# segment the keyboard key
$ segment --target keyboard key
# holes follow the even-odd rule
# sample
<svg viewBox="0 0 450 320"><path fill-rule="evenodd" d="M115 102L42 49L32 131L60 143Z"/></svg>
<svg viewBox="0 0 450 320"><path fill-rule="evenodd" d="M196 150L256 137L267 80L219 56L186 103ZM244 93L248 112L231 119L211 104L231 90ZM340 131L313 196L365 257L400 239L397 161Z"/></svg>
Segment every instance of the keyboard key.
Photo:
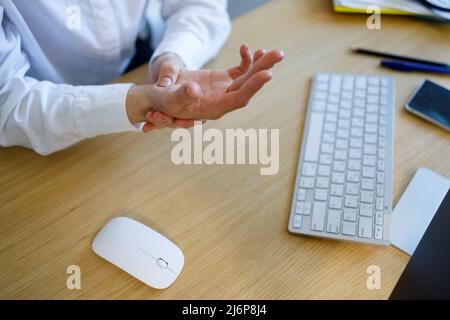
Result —
<svg viewBox="0 0 450 320"><path fill-rule="evenodd" d="M341 107L341 109L351 109L352 107L352 102L348 100L342 100L340 105Z"/></svg>
<svg viewBox="0 0 450 320"><path fill-rule="evenodd" d="M380 79L376 77L370 77L368 80L368 82L369 86L373 87L377 87L377 89L380 84Z"/></svg>
<svg viewBox="0 0 450 320"><path fill-rule="evenodd" d="M326 100L327 98L327 93L320 91L316 91L314 95L314 99L317 100Z"/></svg>
<svg viewBox="0 0 450 320"><path fill-rule="evenodd" d="M373 205L365 204L361 204L360 209L360 214L361 216L372 217L373 215Z"/></svg>
<svg viewBox="0 0 450 320"><path fill-rule="evenodd" d="M369 87L367 92L369 93L367 94L374 95L379 95L380 91L381 90L377 87L370 86L372 87Z"/></svg>
<svg viewBox="0 0 450 320"><path fill-rule="evenodd" d="M365 143L372 144L376 144L377 142L377 136L374 134L366 134L365 133L364 138Z"/></svg>
<svg viewBox="0 0 450 320"><path fill-rule="evenodd" d="M363 132L362 128L354 127L351 130L351 135L352 137L361 138L363 136Z"/></svg>
<svg viewBox="0 0 450 320"><path fill-rule="evenodd" d="M362 176L365 178L375 178L375 173L376 175L375 168L371 167L363 167L362 172Z"/></svg>
<svg viewBox="0 0 450 320"><path fill-rule="evenodd" d="M353 117L352 120L352 126L355 127L362 127L364 126L364 122L363 118Z"/></svg>
<svg viewBox="0 0 450 320"><path fill-rule="evenodd" d="M365 111L363 108L364 106L365 108L365 103L362 105L361 106L362 108L355 108L353 111L353 116L358 117L364 117Z"/></svg>
<svg viewBox="0 0 450 320"><path fill-rule="evenodd" d="M346 167L346 165L345 161L334 161L333 164L333 171L340 172L344 172Z"/></svg>
<svg viewBox="0 0 450 320"><path fill-rule="evenodd" d="M378 121L378 116L375 114L367 114L366 117L366 122L369 123L377 123Z"/></svg>
<svg viewBox="0 0 450 320"><path fill-rule="evenodd" d="M341 119L338 120L338 127L346 129L350 128L350 124L351 124L349 119L343 119L341 114ZM340 111L344 111L346 110L342 110Z"/></svg>
<svg viewBox="0 0 450 320"><path fill-rule="evenodd" d="M346 194L353 195L358 195L359 193L359 184L355 183L347 183L346 186L345 190Z"/></svg>
<svg viewBox="0 0 450 320"><path fill-rule="evenodd" d="M323 143L321 147L321 152L324 153L329 153L329 154L333 153L333 148L334 148L333 144L325 143Z"/></svg>
<svg viewBox="0 0 450 320"><path fill-rule="evenodd" d="M315 192L315 200L322 201L327 201L328 195L328 190L324 189L316 189Z"/></svg>
<svg viewBox="0 0 450 320"><path fill-rule="evenodd" d="M357 219L357 209L353 208L344 208L343 213L343 219L347 221L351 221L355 222Z"/></svg>
<svg viewBox="0 0 450 320"><path fill-rule="evenodd" d="M385 176L384 172L378 172L377 175L377 183L382 184L385 182Z"/></svg>
<svg viewBox="0 0 450 320"><path fill-rule="evenodd" d="M374 196L373 192L369 191L361 191L361 202L365 203L369 203L370 204L374 202Z"/></svg>
<svg viewBox="0 0 450 320"><path fill-rule="evenodd" d="M363 158L363 165L368 166L375 166L377 161L376 162L376 157L374 156L364 155Z"/></svg>
<svg viewBox="0 0 450 320"><path fill-rule="evenodd" d="M342 139L337 139L336 142L336 148L339 149L344 150L348 149L348 140Z"/></svg>
<svg viewBox="0 0 450 320"><path fill-rule="evenodd" d="M350 208L357 208L358 206L358 198L359 197L355 196L346 195L345 198L345 207Z"/></svg>
<svg viewBox="0 0 450 320"><path fill-rule="evenodd" d="M338 129L337 132L337 138L344 139L348 139L350 134L349 129Z"/></svg>
<svg viewBox="0 0 450 320"><path fill-rule="evenodd" d="M336 234L340 233L340 227L341 215L341 211L337 210L329 210L328 212L327 225L327 232L332 233L336 233Z"/></svg>
<svg viewBox="0 0 450 320"><path fill-rule="evenodd" d="M332 177L332 182L338 184L343 184L345 181L345 174L343 173L337 172L333 172Z"/></svg>
<svg viewBox="0 0 450 320"><path fill-rule="evenodd" d="M317 162L319 155L320 140L321 136L324 119L324 115L320 113L312 113L310 118L309 125L309 130L308 139L306 144L304 160L311 162Z"/></svg>
<svg viewBox="0 0 450 320"><path fill-rule="evenodd" d="M354 94L356 98L364 98L366 97L366 93L365 90L355 90ZM363 101L364 104L365 102L365 100L361 99L356 99L355 102L358 101Z"/></svg>
<svg viewBox="0 0 450 320"><path fill-rule="evenodd" d="M326 122L335 123L337 122L337 115L335 114L328 114L325 116L325 120Z"/></svg>
<svg viewBox="0 0 450 320"><path fill-rule="evenodd" d="M330 176L331 172L331 167L329 166L324 165L320 165L318 171L318 175L321 176Z"/></svg>
<svg viewBox="0 0 450 320"><path fill-rule="evenodd" d="M322 138L323 142L328 143L333 143L335 142L335 138L336 138L334 134L328 133L324 133Z"/></svg>
<svg viewBox="0 0 450 320"><path fill-rule="evenodd" d="M372 236L372 218L366 217L360 217L359 222L359 230L358 234L360 237L367 238L371 238Z"/></svg>
<svg viewBox="0 0 450 320"><path fill-rule="evenodd" d="M359 171L361 167L361 163L360 160L359 160L352 159L348 160L348 169L352 170Z"/></svg>
<svg viewBox="0 0 450 320"><path fill-rule="evenodd" d="M353 90L354 86L354 78L350 76L345 76L343 79L343 84L342 86L344 90Z"/></svg>
<svg viewBox="0 0 450 320"><path fill-rule="evenodd" d="M326 102L322 100L323 101L318 100L314 100L312 103L312 110L316 112L324 112L326 107Z"/></svg>
<svg viewBox="0 0 450 320"><path fill-rule="evenodd" d="M325 83L329 82L330 78L331 77L327 74L318 74L316 77L317 82L327 82Z"/></svg>
<svg viewBox="0 0 450 320"><path fill-rule="evenodd" d="M342 185L337 184L333 184L331 185L330 194L333 196L343 196L344 192L344 186Z"/></svg>
<svg viewBox="0 0 450 320"><path fill-rule="evenodd" d="M379 240L382 240L383 238L383 227L379 225L376 225L375 228L375 238Z"/></svg>
<svg viewBox="0 0 450 320"><path fill-rule="evenodd" d="M314 178L301 177L300 180L300 186L301 188L305 188L310 189L314 187Z"/></svg>
<svg viewBox="0 0 450 320"><path fill-rule="evenodd" d="M362 148L363 143L361 138L351 138L350 143L350 147L355 148Z"/></svg>
<svg viewBox="0 0 450 320"><path fill-rule="evenodd" d="M375 183L373 179L362 178L361 188L364 190L374 190Z"/></svg>
<svg viewBox="0 0 450 320"><path fill-rule="evenodd" d="M360 173L356 171L348 171L347 174L347 181L352 182L359 182L360 178Z"/></svg>
<svg viewBox="0 0 450 320"><path fill-rule="evenodd" d="M342 234L350 236L355 236L356 234L356 223L350 222L348 222L344 221L342 225Z"/></svg>
<svg viewBox="0 0 450 320"><path fill-rule="evenodd" d="M376 134L378 130L378 129L377 125L373 124L366 124L365 129L366 132Z"/></svg>
<svg viewBox="0 0 450 320"><path fill-rule="evenodd" d="M326 203L324 202L315 202L314 204L314 208L311 219L311 230L318 231L324 231L325 220L326 210Z"/></svg>
<svg viewBox="0 0 450 320"><path fill-rule="evenodd" d="M383 212L379 211L376 211L375 216L375 223L378 225L383 225L384 220L384 216Z"/></svg>
<svg viewBox="0 0 450 320"><path fill-rule="evenodd" d="M335 197L331 196L329 202L329 208L332 209L342 209L342 198L340 197Z"/></svg>
<svg viewBox="0 0 450 320"><path fill-rule="evenodd" d="M324 130L325 132L329 132L333 133L335 132L337 128L336 123L327 123L329 122L325 123Z"/></svg>
<svg viewBox="0 0 450 320"><path fill-rule="evenodd" d="M332 162L332 156L329 154L321 154L320 157L320 162L321 164L330 165Z"/></svg>
<svg viewBox="0 0 450 320"><path fill-rule="evenodd" d="M383 211L384 209L384 202L383 198L381 198L377 197L376 200L376 210L379 211Z"/></svg>
<svg viewBox="0 0 450 320"><path fill-rule="evenodd" d="M297 200L302 201L304 201L306 198L307 190L305 189L299 189L297 195Z"/></svg>
<svg viewBox="0 0 450 320"><path fill-rule="evenodd" d="M376 151L377 151L376 145L364 145L364 154L369 155L376 155Z"/></svg>
<svg viewBox="0 0 450 320"><path fill-rule="evenodd" d="M355 87L359 89L366 89L367 85L367 79L364 77L357 77L355 83Z"/></svg>
<svg viewBox="0 0 450 320"><path fill-rule="evenodd" d="M296 206L296 214L305 215L310 215L311 213L312 208L311 203L307 202L299 201Z"/></svg>
<svg viewBox="0 0 450 320"><path fill-rule="evenodd" d="M336 150L334 156L335 159L338 160L346 160L347 158L347 152L344 150Z"/></svg>
<svg viewBox="0 0 450 320"><path fill-rule="evenodd" d="M333 99L333 96L330 96L329 99L329 101L327 105L327 112L334 113L338 112L338 106L339 105L335 104L339 102L339 98L335 96Z"/></svg>
<svg viewBox="0 0 450 320"><path fill-rule="evenodd" d="M342 91L341 96L342 99L345 100L352 100L353 96L353 92L351 91Z"/></svg>
<svg viewBox="0 0 450 320"><path fill-rule="evenodd" d="M336 104L340 102L339 94L335 93L334 94L330 94L328 98L328 101L332 103L332 104ZM338 109L338 105L336 105L336 110Z"/></svg>
<svg viewBox="0 0 450 320"><path fill-rule="evenodd" d="M362 154L361 149L350 149L349 154L349 158L354 159L361 159Z"/></svg>
<svg viewBox="0 0 450 320"><path fill-rule="evenodd" d="M323 91L327 92L328 90L328 83L324 82L320 83L316 83L315 85L315 89L319 91Z"/></svg>
<svg viewBox="0 0 450 320"><path fill-rule="evenodd" d="M377 184L376 191L377 198L378 197L384 197L384 186L381 184Z"/></svg>
<svg viewBox="0 0 450 320"><path fill-rule="evenodd" d="M294 228L299 229L301 228L302 222L302 216L300 215L295 215L294 218L294 220L293 224Z"/></svg>
<svg viewBox="0 0 450 320"><path fill-rule="evenodd" d="M317 184L315 185L319 188L328 189L329 185L329 178L325 177L318 177L317 180Z"/></svg>
<svg viewBox="0 0 450 320"><path fill-rule="evenodd" d="M306 163L306 161L303 165L302 175L305 176L314 177L316 174L317 169L317 165L313 163Z"/></svg>
<svg viewBox="0 0 450 320"><path fill-rule="evenodd" d="M330 93L340 93L341 89L341 77L337 75L333 75L331 78L330 85Z"/></svg>
<svg viewBox="0 0 450 320"><path fill-rule="evenodd" d="M378 171L384 171L385 169L385 161L383 160L379 160L378 163Z"/></svg>

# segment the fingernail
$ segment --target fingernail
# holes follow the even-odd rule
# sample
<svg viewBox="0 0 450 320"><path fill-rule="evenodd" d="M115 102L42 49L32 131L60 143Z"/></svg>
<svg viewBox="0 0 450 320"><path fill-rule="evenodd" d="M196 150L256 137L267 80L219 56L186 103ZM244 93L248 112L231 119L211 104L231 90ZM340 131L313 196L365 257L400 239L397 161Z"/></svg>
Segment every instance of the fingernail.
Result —
<svg viewBox="0 0 450 320"><path fill-rule="evenodd" d="M168 77L164 77L159 83L159 86L163 87L167 87L172 85L172 79Z"/></svg>

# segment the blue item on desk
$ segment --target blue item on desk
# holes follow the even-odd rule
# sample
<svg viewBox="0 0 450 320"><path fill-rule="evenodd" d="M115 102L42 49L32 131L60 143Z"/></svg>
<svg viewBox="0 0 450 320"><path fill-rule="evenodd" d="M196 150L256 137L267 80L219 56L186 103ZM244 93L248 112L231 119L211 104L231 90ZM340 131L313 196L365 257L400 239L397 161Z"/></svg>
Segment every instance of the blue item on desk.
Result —
<svg viewBox="0 0 450 320"><path fill-rule="evenodd" d="M441 67L425 64L411 62L401 61L393 61L389 60L389 61L384 60L380 62L382 66L393 70L404 71L409 71L407 72L415 71L430 72L437 73L450 74L450 68L445 67Z"/></svg>

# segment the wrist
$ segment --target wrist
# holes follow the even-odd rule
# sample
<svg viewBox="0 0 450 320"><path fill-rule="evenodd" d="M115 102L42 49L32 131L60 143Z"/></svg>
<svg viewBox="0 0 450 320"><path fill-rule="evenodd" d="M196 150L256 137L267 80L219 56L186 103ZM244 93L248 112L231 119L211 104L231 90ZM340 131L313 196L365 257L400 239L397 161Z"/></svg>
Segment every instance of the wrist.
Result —
<svg viewBox="0 0 450 320"><path fill-rule="evenodd" d="M127 95L126 102L126 110L128 118L131 124L136 124L145 122L145 117L148 112L152 110L152 106L151 101L149 95L149 86L142 85L138 86L137 85L130 88Z"/></svg>

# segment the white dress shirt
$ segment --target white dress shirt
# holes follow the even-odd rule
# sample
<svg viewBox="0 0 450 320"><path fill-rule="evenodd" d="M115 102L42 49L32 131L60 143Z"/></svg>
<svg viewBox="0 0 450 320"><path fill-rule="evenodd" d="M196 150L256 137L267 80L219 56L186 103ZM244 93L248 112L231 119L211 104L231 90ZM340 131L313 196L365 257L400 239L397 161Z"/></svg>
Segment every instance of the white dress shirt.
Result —
<svg viewBox="0 0 450 320"><path fill-rule="evenodd" d="M103 85L121 75L133 57L135 40L145 21L145 13L150 0L0 0L0 145L4 147L17 145L31 148L43 155L58 151L86 138L104 134L138 130L128 120L125 107L126 96L132 84ZM226 8L226 0L162 0L161 14L166 23L164 37L155 52L154 57L166 52L173 52L179 55L190 69L198 69L218 53L230 31L230 23Z"/></svg>

